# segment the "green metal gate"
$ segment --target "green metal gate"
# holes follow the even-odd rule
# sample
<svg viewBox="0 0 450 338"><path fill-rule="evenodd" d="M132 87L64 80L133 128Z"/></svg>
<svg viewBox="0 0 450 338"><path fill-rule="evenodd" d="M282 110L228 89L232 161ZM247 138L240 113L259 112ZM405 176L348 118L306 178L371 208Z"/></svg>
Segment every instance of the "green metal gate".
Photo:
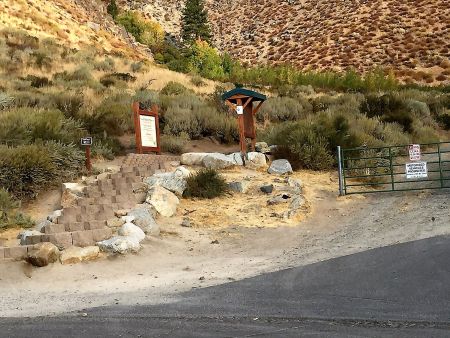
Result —
<svg viewBox="0 0 450 338"><path fill-rule="evenodd" d="M440 142L416 145L404 145L384 147L364 147L348 149L338 147L340 195L383 192L421 190L450 188L450 142Z"/></svg>

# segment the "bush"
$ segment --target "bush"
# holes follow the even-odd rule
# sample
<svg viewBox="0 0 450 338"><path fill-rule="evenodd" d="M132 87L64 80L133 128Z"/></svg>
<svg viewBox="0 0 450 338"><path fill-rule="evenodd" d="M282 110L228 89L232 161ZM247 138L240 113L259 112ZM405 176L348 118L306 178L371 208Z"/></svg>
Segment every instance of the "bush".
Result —
<svg viewBox="0 0 450 338"><path fill-rule="evenodd" d="M161 148L163 152L168 152L179 155L179 154L183 154L186 143L189 139L189 136L185 133L181 132L180 136L166 135L161 135Z"/></svg>
<svg viewBox="0 0 450 338"><path fill-rule="evenodd" d="M450 130L450 114L446 113L441 115L438 117L439 124L440 122L445 130Z"/></svg>
<svg viewBox="0 0 450 338"><path fill-rule="evenodd" d="M113 59L108 57L103 60L95 62L94 64L94 68L95 70L107 72L108 71L110 72L115 70L115 63Z"/></svg>
<svg viewBox="0 0 450 338"><path fill-rule="evenodd" d="M70 118L66 118L61 111L55 109L51 110L47 110L27 108L19 108L4 112L0 116L0 140L16 140L15 144L26 144L34 142L37 140L56 140L68 144L73 142L77 142L84 132L80 122Z"/></svg>
<svg viewBox="0 0 450 338"><path fill-rule="evenodd" d="M210 199L218 197L224 195L228 190L228 186L225 180L216 170L212 169L203 169L195 173L190 175L187 179L187 186L185 191L183 195L185 197L194 197L206 199Z"/></svg>
<svg viewBox="0 0 450 338"><path fill-rule="evenodd" d="M189 90L183 85L177 82L170 81L162 88L161 93L161 94L166 95L179 95L186 94Z"/></svg>
<svg viewBox="0 0 450 338"><path fill-rule="evenodd" d="M0 188L0 230L6 228L18 226L24 228L28 228L33 227L34 223L29 217L18 212L14 209L18 208L20 203L14 199L4 188Z"/></svg>
<svg viewBox="0 0 450 338"><path fill-rule="evenodd" d="M10 96L5 93L0 92L0 110L3 110L11 106L14 102L14 98Z"/></svg>
<svg viewBox="0 0 450 338"><path fill-rule="evenodd" d="M140 13L133 11L127 11L117 16L116 22L121 25L139 42L153 48L157 47L164 42L164 31L161 26L157 23L150 20L144 18Z"/></svg>
<svg viewBox="0 0 450 338"><path fill-rule="evenodd" d="M38 88L40 88L53 85L52 84L52 82L46 77L42 77L31 75L29 75L22 80L26 81L30 81L31 83L31 87Z"/></svg>
<svg viewBox="0 0 450 338"><path fill-rule="evenodd" d="M12 193L15 197L22 198L33 198L42 190L63 179L73 178L81 168L84 162L84 157L82 151L72 146L52 142L42 144L24 145L16 147L12 147L0 146L0 186Z"/></svg>
<svg viewBox="0 0 450 338"><path fill-rule="evenodd" d="M143 70L144 66L144 62L140 61L139 62L135 62L131 63L130 67L131 71L135 73L140 72Z"/></svg>
<svg viewBox="0 0 450 338"><path fill-rule="evenodd" d="M306 117L312 110L311 104L306 100L299 101L288 97L274 97L267 100L257 114L257 118L259 121L263 121L267 120L273 122L295 121Z"/></svg>
<svg viewBox="0 0 450 338"><path fill-rule="evenodd" d="M127 94L117 94L106 98L91 112L86 112L81 116L88 130L93 134L105 134L109 136L120 136L128 131L132 131L134 127L131 108L132 100L131 96Z"/></svg>
<svg viewBox="0 0 450 338"><path fill-rule="evenodd" d="M103 86L107 87L114 86L121 82L134 82L137 78L128 73L110 73L112 74L107 74L103 76L100 78L100 82Z"/></svg>
<svg viewBox="0 0 450 338"><path fill-rule="evenodd" d="M225 77L225 72L222 63L223 59L216 48L210 46L206 41L196 41L192 46L191 56L189 58L189 69L193 72L197 73L202 76L210 79L217 80L223 80Z"/></svg>

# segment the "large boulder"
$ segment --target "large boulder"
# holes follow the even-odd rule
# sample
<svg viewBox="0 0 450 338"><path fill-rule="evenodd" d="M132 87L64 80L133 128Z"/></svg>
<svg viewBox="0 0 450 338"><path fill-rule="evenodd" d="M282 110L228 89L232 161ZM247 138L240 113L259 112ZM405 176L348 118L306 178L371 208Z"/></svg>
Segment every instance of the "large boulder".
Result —
<svg viewBox="0 0 450 338"><path fill-rule="evenodd" d="M159 173L152 176L144 179L144 183L145 183L150 187L157 185L159 185L181 197L183 193L186 188L186 178L190 175L190 171L185 168L181 166L176 169L173 173Z"/></svg>
<svg viewBox="0 0 450 338"><path fill-rule="evenodd" d="M93 260L97 258L99 254L100 250L98 246L91 246L80 248L82 247L71 246L62 252L60 257L60 261L63 265L68 264L76 264L85 261Z"/></svg>
<svg viewBox="0 0 450 338"><path fill-rule="evenodd" d="M133 223L135 224L141 229L148 235L159 235L160 231L160 227L156 222L152 214L148 208L144 206L131 210L127 215L134 217Z"/></svg>
<svg viewBox="0 0 450 338"><path fill-rule="evenodd" d="M203 165L203 158L207 155L209 155L206 153L186 153L182 154L180 159L180 163L184 165L195 166L199 166Z"/></svg>
<svg viewBox="0 0 450 338"><path fill-rule="evenodd" d="M225 155L221 153L209 153L204 157L202 162L204 167L212 169L223 169L235 166L235 163L233 158L229 156Z"/></svg>
<svg viewBox="0 0 450 338"><path fill-rule="evenodd" d="M51 263L53 263L57 261L59 257L59 251L57 247L53 244L49 242L43 242L45 243L40 243L34 246L33 249L28 252L27 261L31 264L35 266L42 267L46 266Z"/></svg>
<svg viewBox="0 0 450 338"><path fill-rule="evenodd" d="M286 174L291 173L293 172L292 167L288 160L284 159L281 159L273 161L268 170L270 174L282 175Z"/></svg>
<svg viewBox="0 0 450 338"><path fill-rule="evenodd" d="M261 153L255 152L250 152L247 154L247 158L245 164L246 167L252 169L256 169L263 168L267 166L266 159L265 155Z"/></svg>
<svg viewBox="0 0 450 338"><path fill-rule="evenodd" d="M163 216L167 217L171 217L176 213L177 207L180 202L176 195L166 189L162 187L157 185L149 189L146 200L146 203L152 205L157 212Z"/></svg>

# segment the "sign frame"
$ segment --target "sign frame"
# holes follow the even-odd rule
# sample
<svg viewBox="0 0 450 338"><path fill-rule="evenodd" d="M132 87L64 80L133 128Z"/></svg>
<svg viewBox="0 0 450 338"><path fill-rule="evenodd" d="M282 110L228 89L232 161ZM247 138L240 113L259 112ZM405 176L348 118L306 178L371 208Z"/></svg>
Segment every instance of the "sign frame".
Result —
<svg viewBox="0 0 450 338"><path fill-rule="evenodd" d="M80 144L83 146L92 146L93 142L93 138L91 137L82 137L80 140Z"/></svg>
<svg viewBox="0 0 450 338"><path fill-rule="evenodd" d="M420 144L410 144L408 147L410 161L421 161L421 149Z"/></svg>
<svg viewBox="0 0 450 338"><path fill-rule="evenodd" d="M157 154L161 154L161 149L159 119L158 107L155 105L152 106L151 110L146 110L140 109L139 102L134 102L132 106L133 112L135 130L136 148L136 152L139 154L154 152ZM154 118L155 128L154 128L156 135L155 134L156 142L156 147L147 146L143 146L142 141L141 116L148 116Z"/></svg>
<svg viewBox="0 0 450 338"><path fill-rule="evenodd" d="M419 161L421 162L416 162L406 163L405 166L405 171L406 179L415 179L428 178L428 169L427 162L423 161ZM421 165L423 169L423 171L418 172L420 171L413 172L408 168L413 167L420 167Z"/></svg>

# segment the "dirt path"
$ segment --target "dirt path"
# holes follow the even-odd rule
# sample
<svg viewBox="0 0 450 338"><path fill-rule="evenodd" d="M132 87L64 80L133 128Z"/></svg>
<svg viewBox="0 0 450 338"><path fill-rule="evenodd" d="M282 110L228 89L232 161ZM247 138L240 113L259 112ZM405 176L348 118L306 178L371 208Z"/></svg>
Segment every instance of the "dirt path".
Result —
<svg viewBox="0 0 450 338"><path fill-rule="evenodd" d="M377 247L450 233L449 190L436 193L415 193L337 198L335 193L321 186L311 194L312 214L298 226L292 227L266 228L233 227L214 229L179 227L181 219L166 220L161 238L149 240L139 254L103 259L90 263L67 266L57 264L38 269L22 263L12 262L0 263L0 316L24 316L47 315L76 310L87 313L91 307L115 304L138 304L168 302L176 299L177 293L196 288L219 284L289 267L308 264ZM311 177L304 184L312 188L315 180ZM220 244L211 244L216 238Z"/></svg>

